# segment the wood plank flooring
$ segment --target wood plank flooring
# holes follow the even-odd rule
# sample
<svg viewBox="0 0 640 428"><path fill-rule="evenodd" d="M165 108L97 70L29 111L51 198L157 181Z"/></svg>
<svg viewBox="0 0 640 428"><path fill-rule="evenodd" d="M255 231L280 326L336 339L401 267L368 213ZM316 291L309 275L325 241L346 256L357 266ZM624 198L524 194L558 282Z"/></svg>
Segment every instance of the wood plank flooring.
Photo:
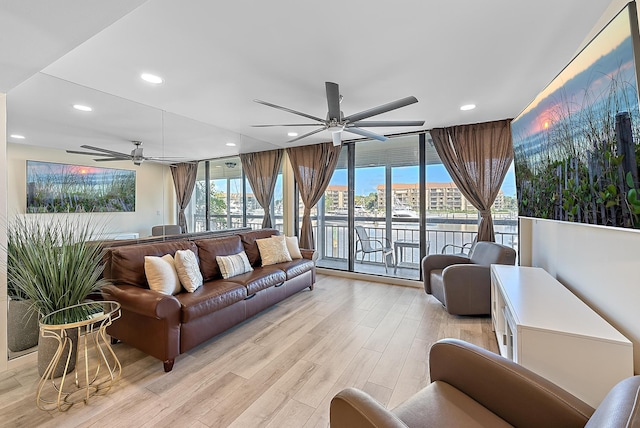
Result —
<svg viewBox="0 0 640 428"><path fill-rule="evenodd" d="M35 404L35 392L38 379L36 366L0 373L0 426L15 427L282 427L328 427L329 401L339 390L350 386L362 389L391 409L428 384L428 352L431 345L440 338L449 337L461 338L495 352L498 348L488 318L450 316L439 303L421 289L320 275L314 291L305 290L206 343L177 358L173 371L165 375L161 362L125 344L113 346L123 366L122 377L107 395L94 397L88 404L76 404L66 413L38 410Z"/></svg>

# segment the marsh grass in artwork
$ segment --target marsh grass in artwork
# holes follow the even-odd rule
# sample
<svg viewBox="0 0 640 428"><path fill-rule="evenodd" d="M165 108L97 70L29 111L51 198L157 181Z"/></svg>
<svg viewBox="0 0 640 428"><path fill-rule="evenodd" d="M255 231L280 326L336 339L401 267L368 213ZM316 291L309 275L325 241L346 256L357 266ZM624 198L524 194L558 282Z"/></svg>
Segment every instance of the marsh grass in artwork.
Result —
<svg viewBox="0 0 640 428"><path fill-rule="evenodd" d="M93 212L135 212L135 171L34 161L27 160L27 213L70 213Z"/></svg>
<svg viewBox="0 0 640 428"><path fill-rule="evenodd" d="M640 228L640 193L638 181L640 154L640 118L636 70L634 55L638 37L632 29L637 26L632 20L636 19L635 4L631 4L613 20L605 28L512 123L519 214L523 216L610 226Z"/></svg>

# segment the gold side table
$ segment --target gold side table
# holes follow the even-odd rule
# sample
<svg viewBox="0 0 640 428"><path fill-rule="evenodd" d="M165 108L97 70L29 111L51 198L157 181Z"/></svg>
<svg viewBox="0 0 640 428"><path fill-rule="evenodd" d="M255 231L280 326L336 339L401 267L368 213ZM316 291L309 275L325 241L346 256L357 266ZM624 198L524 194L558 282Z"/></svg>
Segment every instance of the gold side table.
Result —
<svg viewBox="0 0 640 428"><path fill-rule="evenodd" d="M93 395L106 393L120 376L122 371L121 365L111 346L106 334L106 327L120 317L120 304L112 301L103 301L99 302L86 302L53 312L40 319L40 329L43 337L50 337L58 340L58 348L38 384L36 399L39 408L45 410L57 409L65 412L74 404L82 401L86 404ZM77 346L75 368L68 373L73 346ZM64 364L64 373L60 378L55 377L56 366ZM62 358L66 350L68 351L66 359Z"/></svg>

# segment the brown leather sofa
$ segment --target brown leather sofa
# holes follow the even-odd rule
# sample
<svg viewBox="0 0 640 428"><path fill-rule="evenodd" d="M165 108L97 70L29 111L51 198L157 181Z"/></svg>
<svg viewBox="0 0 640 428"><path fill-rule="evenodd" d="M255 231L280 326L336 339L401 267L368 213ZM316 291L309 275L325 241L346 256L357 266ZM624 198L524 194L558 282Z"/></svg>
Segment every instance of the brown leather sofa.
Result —
<svg viewBox="0 0 640 428"><path fill-rule="evenodd" d="M551 382L513 362L491 352L465 342L453 339L443 339L432 346L429 361L431 384L392 411L388 410L366 393L353 388L344 389L334 397L330 406L330 424L331 428L400 427L529 427L533 428L548 427L635 428L640 426L640 376L624 379L612 389L596 410Z"/></svg>
<svg viewBox="0 0 640 428"><path fill-rule="evenodd" d="M279 234L276 229L260 229L217 238L175 240L145 244L137 244L114 247L106 249L104 277L112 283L102 288L103 299L120 302L122 315L107 330L113 341L123 341L162 361L166 372L171 371L176 357L293 294L306 288L312 289L315 281L315 265L312 259L314 251L301 249L303 258L279 264L261 267L261 259L256 240ZM198 257L204 284L192 293L183 291L175 295L166 295L149 289L144 270L144 256L174 255L176 250L191 249ZM254 271L226 279L222 278L215 256L237 254L244 249Z"/></svg>
<svg viewBox="0 0 640 428"><path fill-rule="evenodd" d="M459 315L487 315L491 313L490 302L491 296L490 289L490 268L491 264L515 265L516 253L513 248L493 242L476 242L469 256L448 254L431 254L422 259L422 264L425 292L431 294L442 303L450 314Z"/></svg>

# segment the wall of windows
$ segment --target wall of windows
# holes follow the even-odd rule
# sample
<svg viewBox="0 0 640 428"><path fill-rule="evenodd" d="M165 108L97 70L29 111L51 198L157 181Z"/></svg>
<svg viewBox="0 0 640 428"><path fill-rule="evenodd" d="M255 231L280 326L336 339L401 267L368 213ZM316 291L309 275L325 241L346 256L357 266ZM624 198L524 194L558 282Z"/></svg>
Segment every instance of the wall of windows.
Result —
<svg viewBox="0 0 640 428"><path fill-rule="evenodd" d="M318 205L318 211L314 221L319 258L316 265L326 268L412 279L420 279L420 260L427 254L447 252L460 252L463 245L474 241L478 229L479 213L463 196L445 169L428 134L392 137L386 142L372 141L357 141L343 146L338 165L323 199ZM517 246L517 211L515 205L515 183L512 171L507 177L493 208L497 242Z"/></svg>
<svg viewBox="0 0 640 428"><path fill-rule="evenodd" d="M243 227L261 228L264 211L255 198L250 185L243 172L240 157L230 157L199 162L196 183L190 204L186 212L190 230L198 232L213 230L220 230ZM283 197L282 180L282 173L280 173L277 182L273 200L269 208L276 227L282 232L282 201Z"/></svg>
<svg viewBox="0 0 640 428"><path fill-rule="evenodd" d="M460 252L462 246L473 242L477 233L479 217L477 211L462 195L445 169L434 148L428 133L393 137L384 142L366 140L344 143L335 171L320 203L311 210L319 267L417 280L420 279L420 260L427 254ZM200 231L225 229L246 226L261 228L263 213L243 172L239 156L200 162L195 190L188 212L190 230ZM515 202L515 178L511 169L493 208L496 242L517 247L517 210ZM299 232L301 214L304 208L300 199L296 199L298 217L283 218L283 213L290 212L283 204L283 195L293 195L293 189L283 189L282 169L276 184L274 199L269 208L276 228L282 232L286 225L298 224L295 233Z"/></svg>

